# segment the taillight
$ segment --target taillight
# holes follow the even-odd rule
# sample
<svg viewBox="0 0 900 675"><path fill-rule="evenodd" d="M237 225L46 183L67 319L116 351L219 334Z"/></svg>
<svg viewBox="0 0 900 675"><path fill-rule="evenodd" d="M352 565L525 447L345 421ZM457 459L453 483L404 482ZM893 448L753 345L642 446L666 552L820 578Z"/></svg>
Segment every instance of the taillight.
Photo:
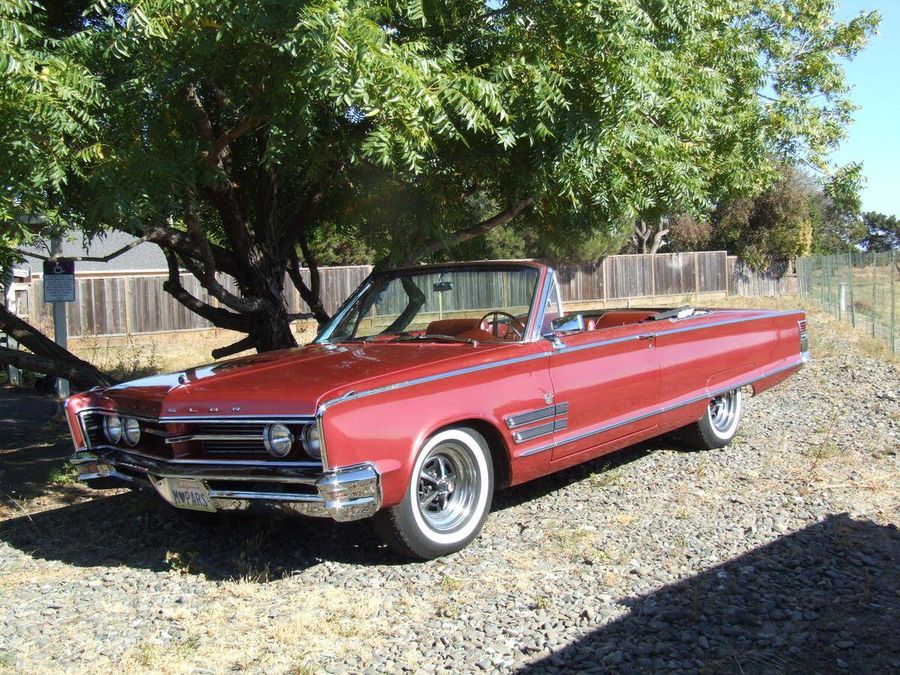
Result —
<svg viewBox="0 0 900 675"><path fill-rule="evenodd" d="M806 319L798 321L800 344L800 349L801 355L804 361L809 361L810 357L809 344L809 336Z"/></svg>

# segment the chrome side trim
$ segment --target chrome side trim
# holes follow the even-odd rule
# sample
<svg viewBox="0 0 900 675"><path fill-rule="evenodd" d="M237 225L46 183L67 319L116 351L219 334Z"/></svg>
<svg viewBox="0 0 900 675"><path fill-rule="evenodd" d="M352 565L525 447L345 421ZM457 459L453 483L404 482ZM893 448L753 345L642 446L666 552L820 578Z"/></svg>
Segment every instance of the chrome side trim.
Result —
<svg viewBox="0 0 900 675"><path fill-rule="evenodd" d="M354 392L325 402L321 405L326 407L343 402L431 382L528 361L586 349L590 349L612 344L641 339L637 334L570 347L565 347L555 351L542 352L521 357L516 357L492 363L487 363L396 383L372 389ZM788 310L784 311L774 311L759 315L703 324L698 326L686 326L655 332L655 336L660 336L746 322L803 313L799 310Z"/></svg>
<svg viewBox="0 0 900 675"><path fill-rule="evenodd" d="M529 440L553 433L553 432L567 429L568 418L561 418L541 425L516 432L512 435L516 443L520 443Z"/></svg>
<svg viewBox="0 0 900 675"><path fill-rule="evenodd" d="M555 440L551 443L524 451L518 457L525 457L540 453L605 432L686 406L700 401L709 399L731 390L750 385L756 382L792 369L803 366L806 362L802 359L774 369L739 383L716 389L667 406L662 406L649 412L638 415L610 424L603 425L564 439Z"/></svg>
<svg viewBox="0 0 900 675"><path fill-rule="evenodd" d="M512 358L490 363L481 364L443 373L435 374L372 389L355 392L330 400L321 405L327 408L335 404L418 385L482 371L548 357L549 352L540 352L530 355Z"/></svg>
<svg viewBox="0 0 900 675"><path fill-rule="evenodd" d="M783 311L773 311L750 317L742 317L697 325L685 325L674 328L664 329L651 333L644 333L613 338L564 348L554 351L553 354L565 354L615 344L645 339L649 337L658 337L742 323L781 316L787 316L801 313L801 310L787 310ZM708 317L709 313L694 317L690 317L679 321L687 321L694 318ZM645 328L653 324L644 324Z"/></svg>
<svg viewBox="0 0 900 675"><path fill-rule="evenodd" d="M505 421L507 428L513 429L535 422L564 414L568 412L568 403L560 403L535 410L506 417Z"/></svg>

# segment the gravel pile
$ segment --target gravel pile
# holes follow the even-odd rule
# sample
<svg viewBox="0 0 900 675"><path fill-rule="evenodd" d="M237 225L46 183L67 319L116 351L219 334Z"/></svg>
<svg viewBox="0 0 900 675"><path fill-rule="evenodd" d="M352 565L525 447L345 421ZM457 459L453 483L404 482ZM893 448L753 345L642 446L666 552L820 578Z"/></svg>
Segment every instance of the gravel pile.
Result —
<svg viewBox="0 0 900 675"><path fill-rule="evenodd" d="M746 403L739 439L728 449L705 453L688 452L666 437L500 494L482 536L463 553L421 565L401 562L380 546L369 524L236 518L208 528L189 523L156 501L128 492L0 521L0 670L104 671L108 670L305 672L562 671L716 671L789 672L804 670L863 672L900 670L900 647L895 632L900 622L900 535L897 530L900 421L900 377L895 365L864 356L850 344L831 350L823 348L812 365L779 387Z"/></svg>

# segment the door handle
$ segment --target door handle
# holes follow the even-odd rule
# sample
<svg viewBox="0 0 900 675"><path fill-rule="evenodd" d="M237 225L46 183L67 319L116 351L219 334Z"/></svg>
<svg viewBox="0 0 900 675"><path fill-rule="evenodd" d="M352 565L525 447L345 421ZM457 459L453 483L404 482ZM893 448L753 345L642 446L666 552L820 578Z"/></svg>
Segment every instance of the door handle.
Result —
<svg viewBox="0 0 900 675"><path fill-rule="evenodd" d="M641 340L652 340L656 338L655 334L649 333L645 334L642 334L638 335L638 339Z"/></svg>

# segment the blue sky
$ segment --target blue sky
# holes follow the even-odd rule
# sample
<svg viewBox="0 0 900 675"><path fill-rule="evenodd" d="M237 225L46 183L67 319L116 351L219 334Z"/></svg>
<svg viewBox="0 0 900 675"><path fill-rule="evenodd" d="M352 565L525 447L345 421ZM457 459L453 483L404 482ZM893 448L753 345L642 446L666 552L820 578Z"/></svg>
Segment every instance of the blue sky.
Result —
<svg viewBox="0 0 900 675"><path fill-rule="evenodd" d="M840 4L838 14L840 18L853 17L861 11L879 10L882 20L879 32L870 42L868 47L846 66L848 81L853 87L850 98L861 108L856 111L854 124L850 127L848 137L833 157L840 164L856 161L862 162L866 182L862 192L863 209L900 216L900 0L839 0Z"/></svg>

